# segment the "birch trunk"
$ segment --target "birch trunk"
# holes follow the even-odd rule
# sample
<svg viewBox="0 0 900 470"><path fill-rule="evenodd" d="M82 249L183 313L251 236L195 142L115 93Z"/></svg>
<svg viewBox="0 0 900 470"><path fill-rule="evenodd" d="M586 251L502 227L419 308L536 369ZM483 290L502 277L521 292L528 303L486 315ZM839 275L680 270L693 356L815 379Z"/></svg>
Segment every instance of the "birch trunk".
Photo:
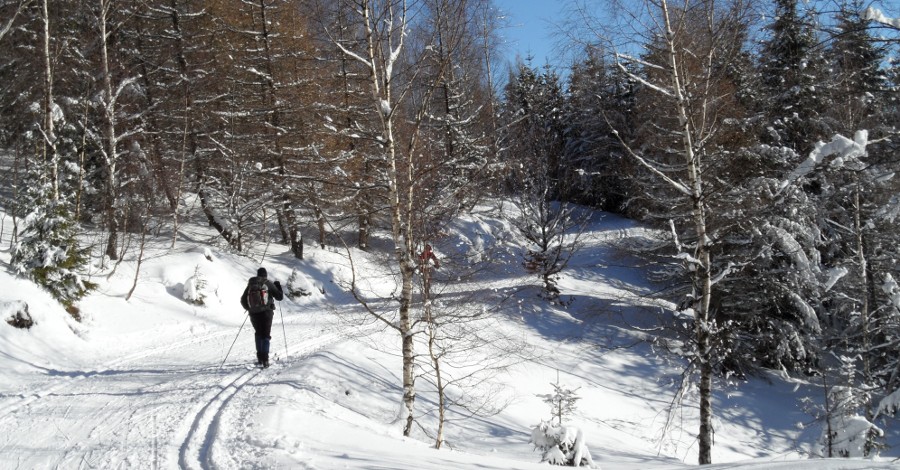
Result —
<svg viewBox="0 0 900 470"><path fill-rule="evenodd" d="M349 58L363 63L368 70L374 108L380 124L379 140L386 164L384 184L387 188L387 212L390 218L391 236L394 247L393 261L400 275L397 315L389 319L369 311L400 333L402 345L402 405L405 415L404 435L409 436L412 432L416 396L415 381L415 351L414 342L416 322L412 316L414 275L417 266L414 254L415 192L421 189L415 175L419 170L415 156L422 150L418 149L421 126L427 115L427 106L444 76L443 63L423 94L415 98L416 114L402 125L403 144L402 149L396 136L395 111L412 101L411 87L394 91L393 75L396 63L400 58L407 32L407 5L405 0L395 0L384 3L372 0L356 2L366 34L365 52L355 52L345 48L339 40L334 44ZM404 82L410 87L414 80ZM373 13L375 6L382 10Z"/></svg>
<svg viewBox="0 0 900 470"><path fill-rule="evenodd" d="M435 384L438 397L438 426L435 439L435 449L441 449L443 442L443 433L446 420L446 387L444 383L441 367L441 356L437 342L437 325L432 314L429 287L427 282L423 288L423 292L425 303L424 308L427 321L428 345L429 356L431 360L435 375Z"/></svg>
<svg viewBox="0 0 900 470"><path fill-rule="evenodd" d="M44 78L44 95L43 104L44 112L43 121L44 143L42 147L44 162L49 163L50 173L49 177L52 187L52 201L59 201L58 174L58 159L55 144L55 134L53 116L53 76L51 64L49 6L49 0L43 0L42 5L43 46Z"/></svg>
<svg viewBox="0 0 900 470"><path fill-rule="evenodd" d="M106 215L109 233L106 250L106 255L111 260L118 259L117 245L118 223L116 218L115 209L117 201L117 144L115 106L115 97L113 93L108 51L108 40L107 23L110 4L109 0L99 0L100 12L99 18L101 58L102 62L105 129L104 150L107 175L105 190L106 202Z"/></svg>
<svg viewBox="0 0 900 470"><path fill-rule="evenodd" d="M381 20L386 27L382 29L374 24L372 0L368 0L358 5L366 35L366 51L364 56L351 52L338 43L338 47L347 55L365 64L369 71L374 111L379 117L382 134L382 145L388 165L387 179L389 208L394 255L400 274L400 286L398 320L395 326L401 336L402 348L402 403L406 413L403 434L409 437L414 422L415 388L415 355L413 326L411 311L415 265L412 254L410 209L413 171L414 167L410 158L403 161L395 138L392 87L393 67L402 48L406 25L405 3L398 15L393 4L384 5L386 16ZM395 35L399 43L394 46L393 41Z"/></svg>

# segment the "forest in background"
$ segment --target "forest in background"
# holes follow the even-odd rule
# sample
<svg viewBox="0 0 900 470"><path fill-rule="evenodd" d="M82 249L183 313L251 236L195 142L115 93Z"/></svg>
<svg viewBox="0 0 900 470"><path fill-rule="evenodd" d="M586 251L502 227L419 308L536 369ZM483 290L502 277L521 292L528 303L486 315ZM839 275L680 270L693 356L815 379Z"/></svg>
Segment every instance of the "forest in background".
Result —
<svg viewBox="0 0 900 470"><path fill-rule="evenodd" d="M372 247L373 237L386 233L398 279L396 328L404 340L404 391L412 426L414 344L410 318L417 256L425 242L440 246L443 226L480 201L498 197L513 201L522 215L515 225L534 245L522 262L540 278L548 302L561 301L553 279L577 247L564 237L579 227L572 204L623 214L670 233L667 242L643 249L665 297L693 321L680 323L678 351L692 363L685 380L699 384L701 400L700 463L708 463L712 441L710 391L717 376L747 376L762 368L819 378L830 392L823 416L855 416L865 420L866 453L878 451L881 423L900 403L900 292L898 266L900 77L897 16L856 0L807 4L792 0L761 3L733 0L672 3L662 0L621 3L616 16L591 16L590 2L572 2L575 21L567 30L576 56L567 74L523 60L509 66L501 55L503 15L489 0L145 0L0 0L0 143L9 155L2 205L16 218L12 268L46 288L78 317L77 301L93 287L83 275L89 264L112 265L150 233L176 235L192 195L222 244L238 253L268 242L284 243L302 260L304 245Z"/></svg>

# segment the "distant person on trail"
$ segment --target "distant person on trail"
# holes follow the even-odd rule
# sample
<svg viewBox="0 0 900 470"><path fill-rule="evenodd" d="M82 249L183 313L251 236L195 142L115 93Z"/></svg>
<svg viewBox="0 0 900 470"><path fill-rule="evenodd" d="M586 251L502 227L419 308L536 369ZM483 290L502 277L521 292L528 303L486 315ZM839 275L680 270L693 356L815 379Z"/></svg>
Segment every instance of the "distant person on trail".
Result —
<svg viewBox="0 0 900 470"><path fill-rule="evenodd" d="M249 314L252 325L255 331L255 340L257 355L257 364L264 369L269 366L269 354L271 335L271 328L275 309L274 300L283 301L283 291L279 281L272 282L267 279L267 270L260 266L256 276L249 279L248 284L241 296L241 305Z"/></svg>
<svg viewBox="0 0 900 470"><path fill-rule="evenodd" d="M420 261L423 266L428 266L428 262L433 262L435 269L440 269L440 262L432 250L432 246L429 244L425 244L423 252L420 255Z"/></svg>
<svg viewBox="0 0 900 470"><path fill-rule="evenodd" d="M420 265L423 277L424 291L430 294L431 272L431 262L433 265L434 269L440 269L440 261L434 253L430 244L425 244L423 252L419 256Z"/></svg>

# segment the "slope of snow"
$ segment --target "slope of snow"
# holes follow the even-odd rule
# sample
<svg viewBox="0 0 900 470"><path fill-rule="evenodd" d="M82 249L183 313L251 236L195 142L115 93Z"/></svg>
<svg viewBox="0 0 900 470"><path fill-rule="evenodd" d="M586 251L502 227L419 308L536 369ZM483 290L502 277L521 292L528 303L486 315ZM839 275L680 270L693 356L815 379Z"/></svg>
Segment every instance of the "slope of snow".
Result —
<svg viewBox="0 0 900 470"><path fill-rule="evenodd" d="M460 408L451 408L442 449L434 450L436 393L424 376L417 381L417 427L412 438L402 437L400 338L394 330L366 319L356 301L345 290L350 261L340 250L307 247L306 260L294 260L286 248L273 244L247 256L235 255L214 244L215 236L198 226L188 226L173 249L165 236L150 241L131 300L124 300L135 278L136 261L131 253L119 266L92 267L99 289L80 303L84 322L76 322L40 289L9 270L9 219L0 242L0 303L25 300L36 323L29 331L0 324L0 468L80 468L547 469L529 441L532 427L551 416L541 398L556 381L579 391L578 413L568 423L582 429L595 461L604 469L671 469L688 467L696 461L696 408L692 391L677 415L666 415L681 368L679 362L653 351L640 327L652 326L669 305L642 297L655 289L636 262L615 248L616 243L651 243L656 234L617 216L597 216L585 238L586 245L559 282L564 298L572 300L568 308L551 306L537 298L536 281L521 269L521 240L508 224L484 211L461 220L440 248L442 256L461 255L435 275L436 309L465 308L498 312L478 325L496 341L480 351L469 352L464 370L475 371L507 352L498 368L452 392L459 396L482 396L498 413L473 417ZM898 451L894 446L879 460L808 460L816 431L796 425L810 420L798 406L798 396L818 397L815 387L773 376L717 389L715 426L714 469L814 468L818 470L889 468ZM272 351L279 359L269 370L253 369L253 333L237 298L259 265L267 266L270 278L285 281L295 268L312 295L280 302L272 332ZM393 277L372 254L352 253L367 294L390 296ZM205 283L205 306L184 301L185 284L197 270ZM486 263L471 279L455 276L464 255L472 263Z"/></svg>

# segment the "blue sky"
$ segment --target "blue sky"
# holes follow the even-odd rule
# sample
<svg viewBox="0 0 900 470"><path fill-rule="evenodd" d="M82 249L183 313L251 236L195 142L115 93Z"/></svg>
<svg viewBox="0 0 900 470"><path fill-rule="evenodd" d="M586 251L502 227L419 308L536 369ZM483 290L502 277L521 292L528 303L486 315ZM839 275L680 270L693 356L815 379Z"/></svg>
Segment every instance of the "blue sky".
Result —
<svg viewBox="0 0 900 470"><path fill-rule="evenodd" d="M510 27L500 31L500 35L507 39L506 52L512 62L518 53L524 59L529 53L534 56L533 66L542 66L547 62L558 67L564 67L568 64L558 59L559 54L554 52L554 22L559 23L564 15L564 10L568 2L560 0L495 0L495 4L510 17L508 21Z"/></svg>

